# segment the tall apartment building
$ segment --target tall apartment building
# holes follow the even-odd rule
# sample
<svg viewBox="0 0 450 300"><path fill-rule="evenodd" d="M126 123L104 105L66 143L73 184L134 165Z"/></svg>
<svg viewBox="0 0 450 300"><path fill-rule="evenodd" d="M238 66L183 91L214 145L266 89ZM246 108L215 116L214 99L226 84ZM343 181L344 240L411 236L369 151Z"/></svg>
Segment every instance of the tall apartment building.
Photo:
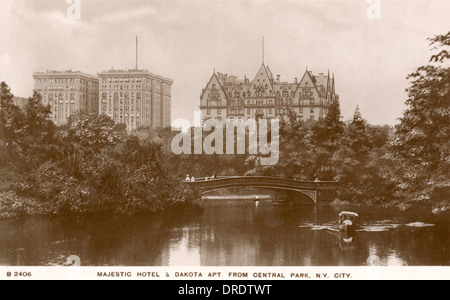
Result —
<svg viewBox="0 0 450 300"><path fill-rule="evenodd" d="M302 120L316 120L327 115L329 104L335 99L340 99L335 90L335 84L334 77L321 73L314 75L307 69L300 80L296 78L290 82L280 81L280 75L274 77L269 67L263 63L252 81L248 78L239 79L235 76L214 72L206 86L202 91L200 98L200 104L203 120L214 118L224 122L228 119L237 119L242 120L264 118L281 118L292 108L299 115Z"/></svg>
<svg viewBox="0 0 450 300"><path fill-rule="evenodd" d="M57 125L62 125L67 123L70 116L76 112L92 114L98 114L99 86L98 78L94 76L77 71L57 71L37 72L32 74L35 81L35 90L41 94L43 105L51 105L51 119Z"/></svg>
<svg viewBox="0 0 450 300"><path fill-rule="evenodd" d="M99 94L100 98L99 105L99 112L108 115L117 123L122 123L126 124L128 130L133 130L140 126L148 126L153 128L162 127L169 127L171 124L171 87L173 83L171 79L156 75L146 70L133 69L129 70L113 70L102 72L98 74L100 85Z"/></svg>

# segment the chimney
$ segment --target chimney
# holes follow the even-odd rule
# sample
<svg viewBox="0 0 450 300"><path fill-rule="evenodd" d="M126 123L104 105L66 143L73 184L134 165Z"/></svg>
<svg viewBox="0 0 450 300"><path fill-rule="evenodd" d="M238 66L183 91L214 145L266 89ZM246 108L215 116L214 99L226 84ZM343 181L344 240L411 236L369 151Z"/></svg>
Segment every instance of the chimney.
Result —
<svg viewBox="0 0 450 300"><path fill-rule="evenodd" d="M298 79L296 78L294 78L294 83L297 84L298 84Z"/></svg>
<svg viewBox="0 0 450 300"><path fill-rule="evenodd" d="M279 85L280 81L280 75L277 75L277 82Z"/></svg>

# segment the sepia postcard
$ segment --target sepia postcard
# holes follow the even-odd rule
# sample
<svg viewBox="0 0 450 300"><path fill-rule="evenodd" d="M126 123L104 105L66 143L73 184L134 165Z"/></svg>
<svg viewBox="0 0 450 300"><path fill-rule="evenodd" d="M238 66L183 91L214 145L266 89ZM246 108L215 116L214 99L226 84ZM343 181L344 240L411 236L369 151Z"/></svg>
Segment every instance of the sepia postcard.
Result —
<svg viewBox="0 0 450 300"><path fill-rule="evenodd" d="M277 281L377 279L450 279L450 21L449 0L128 0L0 0L0 279L78 279L85 280L137 279L193 282L197 280L264 280ZM174 292L180 295L274 294L271 285L224 285L219 289L182 284Z"/></svg>

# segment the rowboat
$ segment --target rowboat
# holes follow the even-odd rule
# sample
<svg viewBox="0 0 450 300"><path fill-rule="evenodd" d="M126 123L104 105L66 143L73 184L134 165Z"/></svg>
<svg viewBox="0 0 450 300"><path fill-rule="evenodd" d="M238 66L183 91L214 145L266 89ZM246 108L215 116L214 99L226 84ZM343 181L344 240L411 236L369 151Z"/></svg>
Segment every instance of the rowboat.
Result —
<svg viewBox="0 0 450 300"><path fill-rule="evenodd" d="M357 219L359 216L357 213L348 211L343 211L339 213L339 229L344 231L347 232L355 229L356 225Z"/></svg>

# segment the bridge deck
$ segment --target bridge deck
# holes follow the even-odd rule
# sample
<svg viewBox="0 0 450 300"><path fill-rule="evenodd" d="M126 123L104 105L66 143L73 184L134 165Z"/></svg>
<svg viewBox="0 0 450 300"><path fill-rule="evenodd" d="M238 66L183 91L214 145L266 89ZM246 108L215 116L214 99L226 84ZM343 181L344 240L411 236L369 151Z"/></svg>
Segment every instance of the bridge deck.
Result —
<svg viewBox="0 0 450 300"><path fill-rule="evenodd" d="M239 187L254 187L261 188L278 189L299 192L304 194L311 198L314 203L328 203L334 200L336 192L339 187L339 182L333 181L302 181L291 179L277 177L257 176L234 176L226 177L223 176L212 179L206 178L198 178L193 181L184 181L184 183L195 188L201 189L203 193L222 188Z"/></svg>
<svg viewBox="0 0 450 300"><path fill-rule="evenodd" d="M198 178L193 181L185 181L186 184L204 188L216 188L220 186L243 186L247 185L258 186L262 185L267 186L290 188L297 190L298 189L318 190L335 189L339 188L339 182L333 181L302 181L291 179L277 177L257 176L230 176L228 177L223 176L212 179L206 178Z"/></svg>

